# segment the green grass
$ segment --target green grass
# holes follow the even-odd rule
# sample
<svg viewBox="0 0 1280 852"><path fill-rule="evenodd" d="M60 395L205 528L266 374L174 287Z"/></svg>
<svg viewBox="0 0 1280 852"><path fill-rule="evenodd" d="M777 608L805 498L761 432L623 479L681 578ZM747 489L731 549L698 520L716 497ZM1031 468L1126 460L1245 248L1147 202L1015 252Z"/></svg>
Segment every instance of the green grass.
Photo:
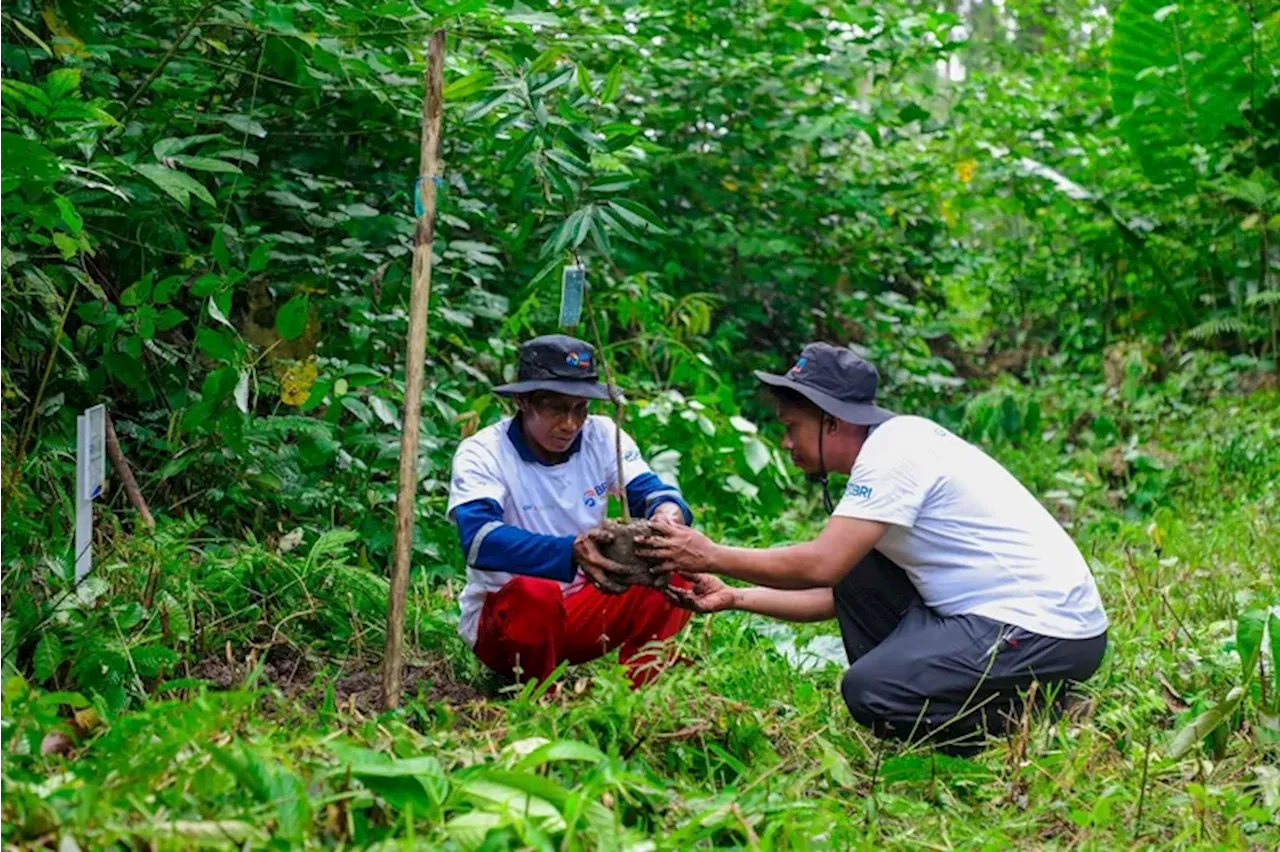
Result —
<svg viewBox="0 0 1280 852"><path fill-rule="evenodd" d="M1155 415L1141 427L1150 455L1135 451L1120 474L1088 438L1063 434L1023 447L999 445L992 450L1059 512L1094 565L1113 623L1109 657L1086 689L1098 706L1088 720L1033 718L1022 734L969 761L878 743L851 721L838 694L839 665L798 666L782 651L834 631L829 624L778 631L739 613L696 619L679 640L692 664L675 667L644 691L631 691L615 659L567 671L557 692L530 690L468 705L438 701L433 683L394 714L354 712L335 695L336 666L373 668L381 641L380 583L357 565L349 536L329 534L283 556L260 544L195 542L198 524L170 525L153 539L122 538L104 566L98 602L62 613L60 658L47 657L42 688L33 688L30 645L6 662L4 698L4 831L6 843L33 843L70 834L83 848L223 846L537 849L1118 848L1275 848L1280 845L1280 731L1275 730L1276 670L1270 651L1224 729L1178 758L1170 752L1176 732L1242 680L1234 627L1241 613L1280 605L1280 422L1274 393ZM457 583L414 584L409 633L439 682L482 683L482 673L452 632ZM270 642L291 647L318 672L296 695L246 664L244 688L219 693L185 677L194 661L211 656L264 659ZM40 742L85 699L48 690L90 682L77 658L94 654L125 657L128 675L107 680L70 754L40 756ZM776 542L813 533L815 500L809 494L781 522L757 524L758 540ZM158 591L150 608L134 605L153 572ZM1155 448L1177 460L1162 469ZM90 637L76 647L72 625Z"/></svg>

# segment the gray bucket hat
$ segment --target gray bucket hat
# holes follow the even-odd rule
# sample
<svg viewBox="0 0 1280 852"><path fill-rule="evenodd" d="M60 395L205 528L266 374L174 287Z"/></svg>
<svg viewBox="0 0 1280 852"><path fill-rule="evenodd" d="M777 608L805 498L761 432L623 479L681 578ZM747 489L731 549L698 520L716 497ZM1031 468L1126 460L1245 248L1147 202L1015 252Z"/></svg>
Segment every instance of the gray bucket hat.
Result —
<svg viewBox="0 0 1280 852"><path fill-rule="evenodd" d="M595 350L591 345L579 339L559 334L536 337L520 346L518 356L517 381L493 388L495 393L506 396L543 390L588 399L611 400L609 387L598 382Z"/></svg>
<svg viewBox="0 0 1280 852"><path fill-rule="evenodd" d="M874 402L878 384L878 373L875 367L850 349L821 342L806 344L796 364L786 373L781 375L755 371L755 377L771 387L788 388L800 394L828 414L840 420L859 425L878 425L895 416L894 412L879 407Z"/></svg>

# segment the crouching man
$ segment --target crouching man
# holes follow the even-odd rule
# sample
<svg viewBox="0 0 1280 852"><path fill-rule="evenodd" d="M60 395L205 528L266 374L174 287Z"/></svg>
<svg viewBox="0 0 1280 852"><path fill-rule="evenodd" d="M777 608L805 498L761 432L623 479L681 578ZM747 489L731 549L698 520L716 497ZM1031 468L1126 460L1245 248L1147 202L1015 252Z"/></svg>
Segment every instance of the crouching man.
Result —
<svg viewBox="0 0 1280 852"><path fill-rule="evenodd" d="M980 745L986 733L1002 733L1023 714L1023 697L1036 681L1039 696L1092 676L1104 656L1108 622L1091 572L1071 538L1011 473L979 449L925 418L896 415L874 404L878 375L873 366L848 349L814 342L785 375L755 374L772 389L793 462L825 486L828 470L851 471L848 483L826 526L814 541L762 550L722 546L693 530L660 524L641 551L692 577L692 589L672 591L672 598L700 613L735 608L793 621L838 620L850 665L842 681L843 697L854 718L883 737L929 741L962 754ZM752 588L730 588L713 574L756 583Z"/></svg>
<svg viewBox="0 0 1280 852"><path fill-rule="evenodd" d="M661 661L643 646L675 635L692 616L654 589L634 586L614 596L601 591L602 571L622 569L601 555L592 531L606 516L610 488L618 483L615 424L607 418L588 414L590 400L610 400L609 389L597 380L594 348L582 341L557 334L533 339L520 347L517 382L495 388L496 393L514 398L518 412L462 441L453 459L448 515L458 528L468 576L462 596L459 631L485 666L504 676L544 680L564 661L577 665L618 649L634 683L643 683L661 667ZM682 497L649 469L631 437L622 433L624 495L633 516L665 520L673 526L689 524L692 516Z"/></svg>

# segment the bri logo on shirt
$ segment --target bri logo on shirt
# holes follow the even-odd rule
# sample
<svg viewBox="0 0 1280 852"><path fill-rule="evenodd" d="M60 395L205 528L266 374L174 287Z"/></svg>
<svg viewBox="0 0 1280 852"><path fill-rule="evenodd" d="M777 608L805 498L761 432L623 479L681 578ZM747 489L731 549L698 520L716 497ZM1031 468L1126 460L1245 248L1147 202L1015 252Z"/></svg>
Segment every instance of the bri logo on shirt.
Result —
<svg viewBox="0 0 1280 852"><path fill-rule="evenodd" d="M594 508L597 504L598 500L606 494L607 490L607 482L602 482L593 488L589 488L584 491L584 505L588 508Z"/></svg>
<svg viewBox="0 0 1280 852"><path fill-rule="evenodd" d="M846 490L846 496L857 498L869 499L872 494L872 488L864 485L850 484Z"/></svg>

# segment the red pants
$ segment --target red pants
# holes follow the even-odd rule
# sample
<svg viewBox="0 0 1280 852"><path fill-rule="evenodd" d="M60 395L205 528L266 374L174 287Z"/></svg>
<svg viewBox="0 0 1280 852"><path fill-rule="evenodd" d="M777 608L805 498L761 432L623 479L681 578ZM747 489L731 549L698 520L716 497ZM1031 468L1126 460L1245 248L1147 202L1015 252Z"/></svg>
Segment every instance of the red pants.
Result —
<svg viewBox="0 0 1280 852"><path fill-rule="evenodd" d="M690 620L691 612L674 607L660 592L652 588L633 586L621 595L608 595L588 585L565 596L559 583L545 579L517 576L496 592L487 595L480 615L475 653L486 666L503 675L521 674L524 680L544 680L562 662L581 663L596 659L617 648L634 684L640 685L651 679L662 667L660 657L651 649L641 652L648 642L665 640L677 633ZM672 582L683 587L688 584L683 578L673 577Z"/></svg>

